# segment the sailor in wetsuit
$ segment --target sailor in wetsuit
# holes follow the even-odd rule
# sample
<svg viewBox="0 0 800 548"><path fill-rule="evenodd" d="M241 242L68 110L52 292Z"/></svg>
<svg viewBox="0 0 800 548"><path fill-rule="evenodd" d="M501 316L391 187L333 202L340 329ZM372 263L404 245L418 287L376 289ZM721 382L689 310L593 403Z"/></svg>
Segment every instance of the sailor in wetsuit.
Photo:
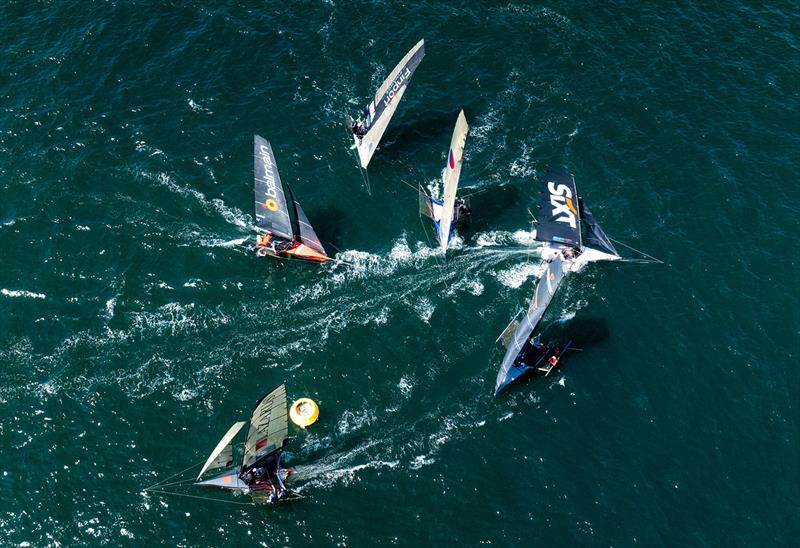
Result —
<svg viewBox="0 0 800 548"><path fill-rule="evenodd" d="M257 236L256 251L259 256L263 256L267 254L267 249L271 249L273 253L277 254L288 251L299 245L296 241L276 238L269 232Z"/></svg>
<svg viewBox="0 0 800 548"><path fill-rule="evenodd" d="M456 198L454 205L454 214L453 218L455 223L462 223L469 220L471 216L471 208L469 208L465 200L461 198Z"/></svg>
<svg viewBox="0 0 800 548"><path fill-rule="evenodd" d="M348 127L356 137L361 138L366 134L368 130L363 120L355 120L348 116L346 118L346 123Z"/></svg>

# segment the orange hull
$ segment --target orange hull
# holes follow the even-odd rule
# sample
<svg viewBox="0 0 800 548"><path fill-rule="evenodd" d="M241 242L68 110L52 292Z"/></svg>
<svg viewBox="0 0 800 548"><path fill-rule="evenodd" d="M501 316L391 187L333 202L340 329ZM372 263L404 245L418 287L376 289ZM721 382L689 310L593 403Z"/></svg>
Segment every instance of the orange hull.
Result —
<svg viewBox="0 0 800 548"><path fill-rule="evenodd" d="M311 248L303 244L298 246L282 253L286 255L303 259L321 262L325 262L333 259L326 255L322 254Z"/></svg>

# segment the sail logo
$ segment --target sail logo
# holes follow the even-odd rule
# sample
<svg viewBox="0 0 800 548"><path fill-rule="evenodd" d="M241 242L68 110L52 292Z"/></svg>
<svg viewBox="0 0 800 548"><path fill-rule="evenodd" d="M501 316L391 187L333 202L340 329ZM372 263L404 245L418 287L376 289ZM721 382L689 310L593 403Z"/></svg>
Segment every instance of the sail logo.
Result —
<svg viewBox="0 0 800 548"><path fill-rule="evenodd" d="M548 182L548 189L550 193L550 203L553 207L552 214L556 222L568 223L571 228L576 228L577 211L572 201L573 196L569 186L562 184L556 185L552 182Z"/></svg>
<svg viewBox="0 0 800 548"><path fill-rule="evenodd" d="M455 159L454 154L452 149L450 149L449 156L449 166L451 170L455 168Z"/></svg>
<svg viewBox="0 0 800 548"><path fill-rule="evenodd" d="M277 191L273 164L269 148L264 145L260 145L261 158L265 172L266 194L273 199L277 197ZM274 212L277 208L277 203L273 200L267 200L264 204L267 208ZM274 209L270 207L269 202L274 203Z"/></svg>
<svg viewBox="0 0 800 548"><path fill-rule="evenodd" d="M388 91L384 99L384 107L387 107L391 102L397 93L399 89L403 86L411 75L411 70L406 66L405 72L399 75L394 81L392 85Z"/></svg>
<svg viewBox="0 0 800 548"><path fill-rule="evenodd" d="M275 212L278 208L277 202L273 199L272 198L268 198L263 204L265 208L271 211Z"/></svg>

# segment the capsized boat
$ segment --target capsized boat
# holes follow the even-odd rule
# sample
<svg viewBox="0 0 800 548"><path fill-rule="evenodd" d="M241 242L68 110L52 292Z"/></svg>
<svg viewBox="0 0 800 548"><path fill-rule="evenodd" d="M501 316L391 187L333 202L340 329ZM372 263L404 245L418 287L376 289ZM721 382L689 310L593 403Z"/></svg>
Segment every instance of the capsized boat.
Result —
<svg viewBox="0 0 800 548"><path fill-rule="evenodd" d="M466 139L469 128L463 110L459 113L452 137L447 159L447 163L442 172L442 181L443 195L440 201L428 195L421 186L419 187L420 213L432 219L434 223L440 248L445 253L449 243L453 227L471 214L467 200L456 198L461 170Z"/></svg>
<svg viewBox="0 0 800 548"><path fill-rule="evenodd" d="M503 341L507 348L496 379L495 396L506 389L511 383L530 371L542 370L546 375L558 364L560 357L569 347L569 342L560 348L552 344L542 344L536 332L544 314L566 274L564 269L565 261L559 253L547 265L547 269L539 280L531 302L522 321L513 320L498 338Z"/></svg>
<svg viewBox="0 0 800 548"><path fill-rule="evenodd" d="M613 261L621 259L609 238L600 226L589 209L578 195L574 177L567 170L549 168L545 174L546 187L539 200L536 240L545 243L541 250L542 259L550 259L558 254L565 259L565 271L577 271L590 262L599 261Z"/></svg>
<svg viewBox="0 0 800 548"><path fill-rule="evenodd" d="M271 144L262 137L254 135L254 183L256 223L260 232L255 248L258 256L289 257L319 262L332 260L328 255L289 185L281 181Z"/></svg>
<svg viewBox="0 0 800 548"><path fill-rule="evenodd" d="M421 39L403 58L379 87L373 99L363 111L363 117L354 121L349 115L345 115L345 122L348 129L352 134L358 154L361 168L366 169L377 147L385 132L389 122L394 114L412 76L425 54L424 39Z"/></svg>
<svg viewBox="0 0 800 548"><path fill-rule="evenodd" d="M233 463L233 440L245 425L245 420L234 423L219 442L206 461L195 481L194 486L222 488L249 494L258 502L275 502L301 498L301 496L285 486L285 481L291 472L282 468L281 463L282 452L288 441L287 402L285 385L281 385L258 400L249 422L249 426L245 440L241 464L202 481L202 476L210 470L230 467Z"/></svg>

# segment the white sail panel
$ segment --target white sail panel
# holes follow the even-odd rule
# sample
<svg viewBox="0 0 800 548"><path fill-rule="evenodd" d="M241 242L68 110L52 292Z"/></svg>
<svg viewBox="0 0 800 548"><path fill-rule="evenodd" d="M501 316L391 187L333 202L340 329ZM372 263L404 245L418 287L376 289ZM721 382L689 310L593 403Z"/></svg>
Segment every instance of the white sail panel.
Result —
<svg viewBox="0 0 800 548"><path fill-rule="evenodd" d="M362 138L354 137L356 144L361 165L362 168L366 169L374 153L386 130L391 119L399 104L399 102L407 88L403 86L394 97L394 99L385 109L380 117Z"/></svg>
<svg viewBox="0 0 800 548"><path fill-rule="evenodd" d="M232 448L230 443L246 423L244 421L240 421L233 424L214 449L201 470L197 477L197 481L209 468L214 467L214 468L225 465L225 463L217 460L217 457L228 452L229 449L231 454L225 461L226 463L232 455Z"/></svg>
<svg viewBox="0 0 800 548"><path fill-rule="evenodd" d="M449 242L454 210L456 195L461 171L464 148L469 127L462 109L459 114L452 137L446 165L443 172L443 187L442 212L439 224L439 238L441 249L445 252Z"/></svg>

